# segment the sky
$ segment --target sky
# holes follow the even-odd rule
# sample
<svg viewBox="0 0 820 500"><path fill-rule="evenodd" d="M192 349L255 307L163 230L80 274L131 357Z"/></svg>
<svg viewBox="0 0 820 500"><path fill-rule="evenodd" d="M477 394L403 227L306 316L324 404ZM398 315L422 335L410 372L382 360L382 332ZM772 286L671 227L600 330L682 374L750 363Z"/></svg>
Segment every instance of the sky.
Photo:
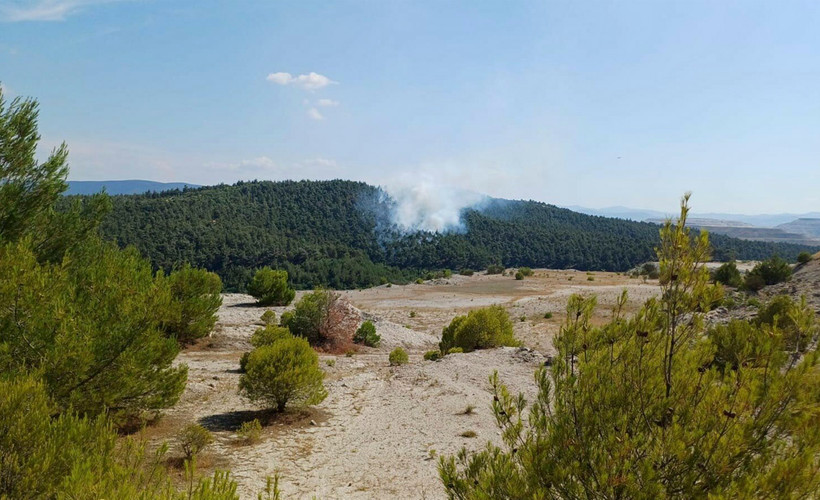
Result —
<svg viewBox="0 0 820 500"><path fill-rule="evenodd" d="M32 96L40 102L41 157L62 140L70 146L71 180L142 179L210 184L257 179L350 179L407 189L457 188L499 197L594 207L621 205L673 212L685 190L694 192L691 203L697 212L773 213L820 211L820 1L500 1L344 1L0 0L0 79L6 96Z"/></svg>

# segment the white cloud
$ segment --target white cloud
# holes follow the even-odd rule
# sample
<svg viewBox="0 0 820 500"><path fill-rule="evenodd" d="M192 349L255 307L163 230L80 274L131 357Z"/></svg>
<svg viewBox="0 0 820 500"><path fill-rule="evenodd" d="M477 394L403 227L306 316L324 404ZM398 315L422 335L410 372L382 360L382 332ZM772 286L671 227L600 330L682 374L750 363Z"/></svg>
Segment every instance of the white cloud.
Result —
<svg viewBox="0 0 820 500"><path fill-rule="evenodd" d="M6 22L39 21L63 21L69 16L78 12L84 8L95 5L118 2L122 0L13 0L0 4L0 20Z"/></svg>
<svg viewBox="0 0 820 500"><path fill-rule="evenodd" d="M318 99L320 100L316 101L316 105L320 107L335 107L339 105L339 102L331 99Z"/></svg>
<svg viewBox="0 0 820 500"><path fill-rule="evenodd" d="M324 120L325 118L319 111L316 107L311 107L308 111L308 115L311 119L319 121Z"/></svg>
<svg viewBox="0 0 820 500"><path fill-rule="evenodd" d="M329 85L338 83L323 75L313 72L296 76L286 72L270 73L266 78L269 81L276 84L285 86L289 85L311 91L323 88Z"/></svg>

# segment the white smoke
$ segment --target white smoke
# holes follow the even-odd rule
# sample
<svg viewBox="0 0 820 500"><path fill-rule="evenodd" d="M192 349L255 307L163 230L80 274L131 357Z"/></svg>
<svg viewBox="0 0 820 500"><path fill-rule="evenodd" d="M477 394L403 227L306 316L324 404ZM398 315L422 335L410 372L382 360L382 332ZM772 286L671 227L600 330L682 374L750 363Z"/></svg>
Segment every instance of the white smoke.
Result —
<svg viewBox="0 0 820 500"><path fill-rule="evenodd" d="M477 207L488 198L485 195L443 184L441 179L436 179L428 175L420 174L415 180L405 176L382 187L391 198L394 205L391 214L391 221L400 229L408 232L421 231L444 233L449 232L460 232L465 229L461 217L462 211L468 208Z"/></svg>

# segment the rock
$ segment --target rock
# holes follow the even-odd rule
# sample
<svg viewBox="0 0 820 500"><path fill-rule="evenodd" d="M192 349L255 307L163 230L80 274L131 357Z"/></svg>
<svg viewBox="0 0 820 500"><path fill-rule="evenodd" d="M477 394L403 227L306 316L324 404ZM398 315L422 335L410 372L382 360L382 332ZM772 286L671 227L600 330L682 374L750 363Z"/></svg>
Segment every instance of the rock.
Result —
<svg viewBox="0 0 820 500"><path fill-rule="evenodd" d="M315 426L318 424L313 420L310 420L310 425Z"/></svg>

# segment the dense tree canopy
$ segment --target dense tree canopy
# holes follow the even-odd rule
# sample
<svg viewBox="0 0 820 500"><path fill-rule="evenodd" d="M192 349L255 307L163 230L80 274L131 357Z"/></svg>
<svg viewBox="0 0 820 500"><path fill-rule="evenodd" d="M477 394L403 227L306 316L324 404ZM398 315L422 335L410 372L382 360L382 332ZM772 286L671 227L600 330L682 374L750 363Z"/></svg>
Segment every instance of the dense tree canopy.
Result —
<svg viewBox="0 0 820 500"><path fill-rule="evenodd" d="M134 245L159 268L169 269L182 260L218 273L229 290L243 290L256 269L266 266L287 271L291 284L297 288L324 286L338 289L370 286L388 281L403 282L429 271L445 269L485 269L490 265L519 266L624 271L653 258L659 225L585 215L539 202L492 200L480 209L463 211L464 231L443 234L399 232L388 217L392 205L381 190L363 183L337 180L323 181L246 182L178 191L113 197L114 210L103 224L103 234L123 245ZM804 246L745 241L715 235L712 239L716 259L764 259L775 253L793 260Z"/></svg>

